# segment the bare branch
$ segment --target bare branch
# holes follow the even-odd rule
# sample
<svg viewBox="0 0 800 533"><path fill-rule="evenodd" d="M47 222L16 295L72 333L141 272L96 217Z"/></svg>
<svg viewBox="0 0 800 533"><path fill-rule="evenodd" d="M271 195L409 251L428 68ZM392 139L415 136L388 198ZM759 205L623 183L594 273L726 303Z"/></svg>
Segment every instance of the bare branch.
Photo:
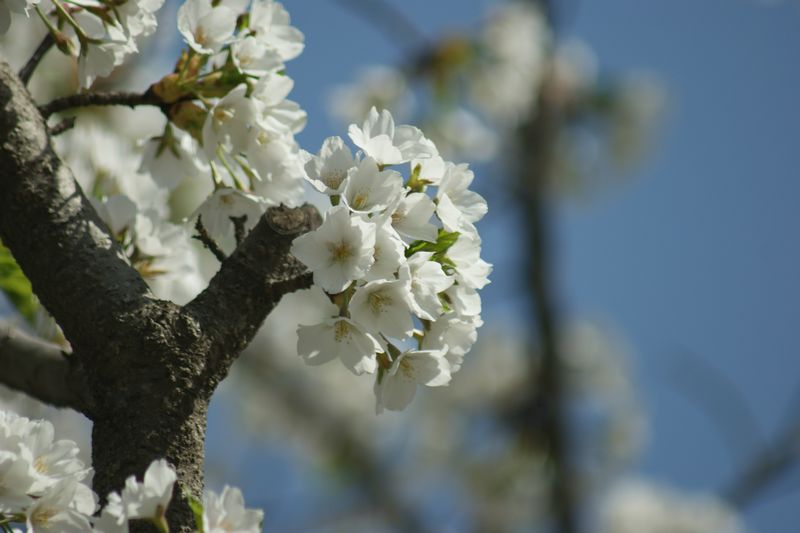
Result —
<svg viewBox="0 0 800 533"><path fill-rule="evenodd" d="M123 317L144 306L152 297L147 286L136 270L131 267L115 240L77 184L71 172L54 151L45 123L26 89L8 64L0 62L0 238L13 254L45 308L54 316L77 353L82 356L101 353L96 339L99 331L109 335L125 330L128 323Z"/></svg>
<svg viewBox="0 0 800 533"><path fill-rule="evenodd" d="M304 266L290 254L291 243L297 235L315 228L321 223L319 212L312 206L306 205L300 208L274 207L268 210L244 241L225 261L206 289L184 308L183 312L190 317L210 337L209 366L213 381L217 382L225 376L234 360L251 340L269 312L275 307L285 293L310 286L311 277Z"/></svg>
<svg viewBox="0 0 800 533"><path fill-rule="evenodd" d="M212 237L210 236L202 222L202 218L199 214L195 226L197 233L193 238L199 240L217 259L221 263L225 261L226 256L220 247Z"/></svg>
<svg viewBox="0 0 800 533"><path fill-rule="evenodd" d="M75 108L94 106L127 106L133 108L137 106L147 105L160 107L165 103L153 92L149 90L143 93L123 92L93 93L80 93L58 98L44 105L39 108L42 115L46 118L55 113Z"/></svg>
<svg viewBox="0 0 800 533"><path fill-rule="evenodd" d="M0 366L3 370L0 374L0 383L43 402L58 407L69 407L82 412L86 410L88 400L84 377L75 360L63 351L59 346L42 341L25 333L6 322L0 320Z"/></svg>
<svg viewBox="0 0 800 533"><path fill-rule="evenodd" d="M19 76L23 83L27 85L39 63L43 58L46 53L50 50L55 43L55 40L50 32L48 32L36 49L31 57L20 71Z"/></svg>

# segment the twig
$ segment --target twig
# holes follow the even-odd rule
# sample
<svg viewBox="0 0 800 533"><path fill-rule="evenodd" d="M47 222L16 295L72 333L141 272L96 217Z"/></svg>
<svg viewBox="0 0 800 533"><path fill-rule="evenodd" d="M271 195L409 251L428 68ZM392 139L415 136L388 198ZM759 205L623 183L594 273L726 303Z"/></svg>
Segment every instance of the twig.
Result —
<svg viewBox="0 0 800 533"><path fill-rule="evenodd" d="M75 126L76 121L76 117L67 117L51 128L50 129L50 136L56 136L67 131Z"/></svg>
<svg viewBox="0 0 800 533"><path fill-rule="evenodd" d="M217 258L220 263L224 262L227 258L219 246L208 233L201 220L201 216L199 214L195 225L195 229L199 234L192 237L198 240Z"/></svg>
<svg viewBox="0 0 800 533"><path fill-rule="evenodd" d="M741 509L751 504L763 490L773 482L800 458L800 419L786 427L773 444L766 447L754 456L753 460L742 470L722 493L724 498L734 506Z"/></svg>
<svg viewBox="0 0 800 533"><path fill-rule="evenodd" d="M46 118L54 113L74 108L93 106L111 106L118 105L127 106L132 108L137 106L146 105L161 107L164 103L156 94L149 90L143 93L120 92L98 93L84 93L71 95L59 98L39 107L41 114Z"/></svg>
<svg viewBox="0 0 800 533"><path fill-rule="evenodd" d="M247 221L247 215L243 215L239 217L230 216L229 218L234 225L235 233L235 240L238 248L244 240L246 236L246 230L245 225Z"/></svg>
<svg viewBox="0 0 800 533"><path fill-rule="evenodd" d="M392 37L388 39L394 44L400 41L406 42L409 48L430 48L429 40L417 26L401 11L385 0L334 0L334 1L373 25L384 30L380 33Z"/></svg>
<svg viewBox="0 0 800 533"><path fill-rule="evenodd" d="M23 83L23 84L27 85L36 68L45 55L55 43L55 40L49 31L40 43L28 61L19 72L19 76Z"/></svg>
<svg viewBox="0 0 800 533"><path fill-rule="evenodd" d="M722 372L715 368L705 359L687 350L683 350L683 357L678 358L675 364L680 366L673 374L675 385L685 392L686 396L694 400L698 407L706 411L709 421L716 426L723 441L729 445L733 458L741 458L764 446L763 435L756 417L738 389Z"/></svg>

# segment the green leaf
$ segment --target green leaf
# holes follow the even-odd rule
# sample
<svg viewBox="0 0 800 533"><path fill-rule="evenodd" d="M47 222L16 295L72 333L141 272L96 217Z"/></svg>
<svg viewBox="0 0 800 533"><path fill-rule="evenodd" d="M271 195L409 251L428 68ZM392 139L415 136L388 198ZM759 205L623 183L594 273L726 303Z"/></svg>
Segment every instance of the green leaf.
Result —
<svg viewBox="0 0 800 533"><path fill-rule="evenodd" d="M412 243L406 251L405 256L409 257L415 253L420 252L432 252L436 255L443 255L455 243L459 236L459 232L446 232L444 229L440 229L438 234L437 241L434 243L419 240Z"/></svg>
<svg viewBox="0 0 800 533"><path fill-rule="evenodd" d="M189 506L194 516L195 521L198 533L203 533L203 517L204 509L202 503L194 497L188 496L188 502Z"/></svg>
<svg viewBox="0 0 800 533"><path fill-rule="evenodd" d="M30 282L24 274L19 266L11 254L10 250L0 243L0 289L20 314L30 323L34 322L38 304L37 300L33 293Z"/></svg>

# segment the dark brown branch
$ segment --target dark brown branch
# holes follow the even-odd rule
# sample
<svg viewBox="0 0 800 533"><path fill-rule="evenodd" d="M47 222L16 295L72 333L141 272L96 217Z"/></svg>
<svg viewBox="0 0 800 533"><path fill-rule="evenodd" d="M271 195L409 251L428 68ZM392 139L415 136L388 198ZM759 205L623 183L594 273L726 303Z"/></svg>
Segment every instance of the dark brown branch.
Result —
<svg viewBox="0 0 800 533"><path fill-rule="evenodd" d="M241 245L244 240L246 236L246 229L247 215L243 215L239 217L229 217L231 221L234 226L235 232L235 240L237 247Z"/></svg>
<svg viewBox="0 0 800 533"><path fill-rule="evenodd" d="M32 284L33 289L46 309L54 316L77 353L84 355L97 351L97 332L119 332L125 325L119 322L126 313L142 306L150 296L149 289L136 270L131 267L111 234L81 190L68 167L58 158L49 139L46 125L25 87L7 64L0 62L0 238L10 250Z"/></svg>
<svg viewBox="0 0 800 533"><path fill-rule="evenodd" d="M133 108L137 106L147 105L160 107L165 103L153 92L149 90L143 93L123 92L93 93L80 93L58 98L44 105L39 108L42 115L46 118L55 113L67 110L81 107L98 106L127 106Z"/></svg>
<svg viewBox="0 0 800 533"><path fill-rule="evenodd" d="M50 129L50 136L57 136L71 129L75 126L76 121L76 117L67 117L51 128Z"/></svg>
<svg viewBox="0 0 800 533"><path fill-rule="evenodd" d="M212 382L217 382L224 378L234 360L249 343L268 314L277 304L284 294L310 286L311 278L304 265L295 259L290 253L291 244L295 237L317 227L322 222L319 213L313 206L307 205L299 208L274 207L268 210L244 241L223 264L206 289L184 308L184 313L208 335L212 344L209 350L209 370Z"/></svg>
<svg viewBox="0 0 800 533"><path fill-rule="evenodd" d="M195 239L199 240L217 259L220 263L225 261L227 257L216 242L210 235L202 223L201 217L199 214L195 226L195 228L198 234L192 237Z"/></svg>
<svg viewBox="0 0 800 533"><path fill-rule="evenodd" d="M55 40L49 31L40 43L28 61L20 71L19 73L19 77L25 85L27 85L39 63L55 43Z"/></svg>
<svg viewBox="0 0 800 533"><path fill-rule="evenodd" d="M67 354L58 346L30 336L6 322L0 320L0 366L3 370L0 374L0 383L43 402L58 407L69 407L81 411L85 411L89 402L85 379L75 359Z"/></svg>

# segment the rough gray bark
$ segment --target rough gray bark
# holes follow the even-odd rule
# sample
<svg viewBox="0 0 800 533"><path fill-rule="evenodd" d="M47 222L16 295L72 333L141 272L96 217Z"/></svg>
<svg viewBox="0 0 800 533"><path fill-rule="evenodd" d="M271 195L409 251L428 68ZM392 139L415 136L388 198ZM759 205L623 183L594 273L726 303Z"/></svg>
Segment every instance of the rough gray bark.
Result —
<svg viewBox="0 0 800 533"><path fill-rule="evenodd" d="M137 272L132 268L72 176L53 150L43 117L20 80L7 64L0 62L0 236L28 277L38 298L62 328L74 351L68 358L78 371L65 375L63 395L76 386L85 391L86 400L74 404L93 421L94 489L103 498L112 490L121 490L128 475L141 476L149 463L164 457L176 468L178 479L168 517L173 532L191 531L194 525L186 495L200 496L203 488L203 462L207 407L214 390L283 294L311 284L304 267L288 253L293 237L320 224L319 214L312 208L272 208L225 263L204 292L184 308L155 298ZM23 379L11 384L35 397L38 392ZM3 365L3 372L15 372L18 366Z"/></svg>

